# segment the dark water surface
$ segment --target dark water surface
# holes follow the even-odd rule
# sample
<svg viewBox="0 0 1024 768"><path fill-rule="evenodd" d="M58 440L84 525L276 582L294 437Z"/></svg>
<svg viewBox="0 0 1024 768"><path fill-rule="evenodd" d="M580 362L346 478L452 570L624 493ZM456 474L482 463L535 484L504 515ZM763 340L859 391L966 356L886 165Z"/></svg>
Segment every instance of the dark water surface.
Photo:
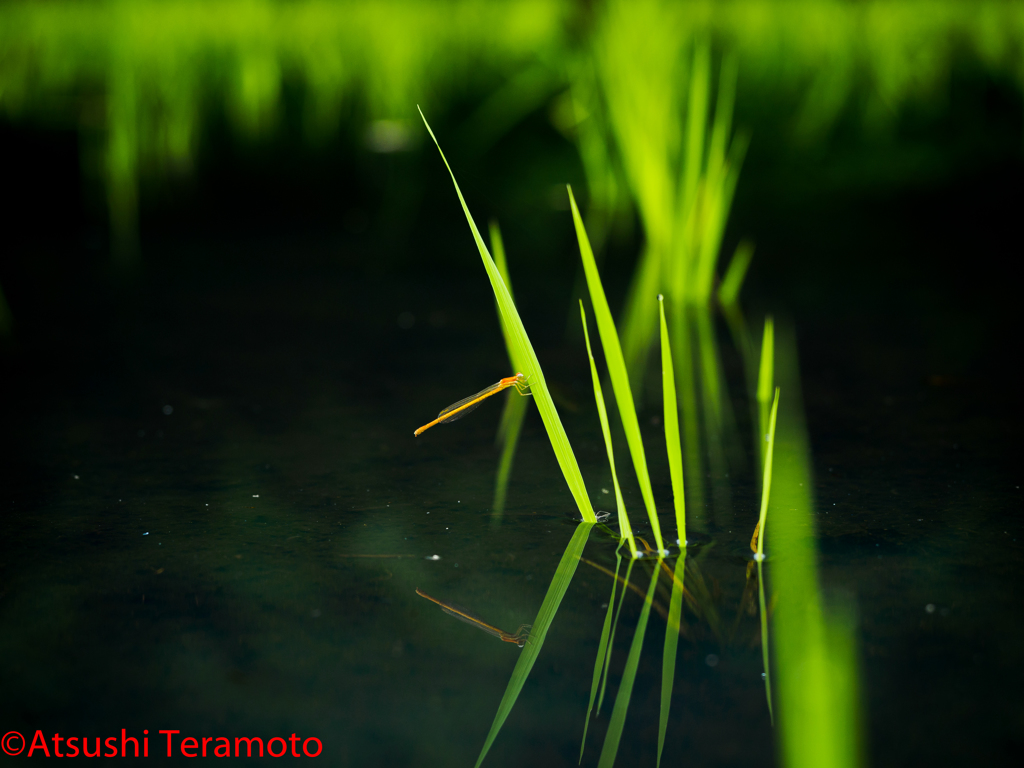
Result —
<svg viewBox="0 0 1024 768"><path fill-rule="evenodd" d="M503 518L491 516L500 402L487 404L471 417L413 439L412 432L445 405L509 373L480 264L468 264L466 280L388 282L346 275L326 258L305 256L293 263L270 246L219 268L192 253L179 269L168 254L98 320L76 323L76 311L104 299L79 296L37 336L26 330L8 360L0 585L0 723L3 731L102 737L150 733L150 754L163 756L163 729L195 737L318 737L329 764L448 766L474 763L520 650L450 618L414 590L457 602L508 632L532 621L572 531L574 507L535 411L528 415ZM1024 735L1019 595L1022 547L1019 418L1010 391L988 377L944 370L912 330L797 318L804 396L814 462L823 582L856 600L868 756L877 765L974 763L1018 748ZM758 619L743 600L757 492L748 460L730 481L730 506L690 510L698 544L690 551L724 631L686 611L664 760L669 765L773 764L776 752L764 697ZM521 697L487 758L486 765L569 765L577 758L610 577L581 563ZM609 478L582 345L547 331L555 320L526 318L528 330L540 326L538 350L597 508L614 509ZM618 764L654 765L656 755L663 619L652 612ZM629 592L619 627L605 707L590 728L584 764L595 765L642 601ZM663 527L674 531L667 475L652 402L642 414ZM595 527L584 557L613 570L615 542ZM643 508L633 482L626 481L627 504L639 522ZM640 564L634 580L645 589L650 571ZM745 402L736 400L740 427L746 429ZM622 451L619 473L632 475Z"/></svg>

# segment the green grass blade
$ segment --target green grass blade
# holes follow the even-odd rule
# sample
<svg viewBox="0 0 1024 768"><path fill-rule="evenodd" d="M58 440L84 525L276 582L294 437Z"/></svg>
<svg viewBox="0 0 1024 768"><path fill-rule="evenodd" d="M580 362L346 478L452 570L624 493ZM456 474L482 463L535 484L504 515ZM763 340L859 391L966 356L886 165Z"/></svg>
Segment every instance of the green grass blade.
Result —
<svg viewBox="0 0 1024 768"><path fill-rule="evenodd" d="M652 490L636 411L621 347L615 326L599 276L591 247L572 190L568 188L573 218L596 321L621 419L658 550L665 551Z"/></svg>
<svg viewBox="0 0 1024 768"><path fill-rule="evenodd" d="M658 580L661 558L652 574L650 584L634 635L615 702L599 760L599 768L609 768L613 766L618 749L631 697L655 590Z"/></svg>
<svg viewBox="0 0 1024 768"><path fill-rule="evenodd" d="M762 561L756 561L759 583L759 603L763 667L765 678L765 693L771 722L774 727L774 717L772 701L768 624L762 566Z"/></svg>
<svg viewBox="0 0 1024 768"><path fill-rule="evenodd" d="M756 396L758 407L758 431L757 440L758 450L763 470L766 448L766 439L768 423L769 406L774 386L774 323L770 314L765 320L757 385Z"/></svg>
<svg viewBox="0 0 1024 768"><path fill-rule="evenodd" d="M611 471L616 501L620 535L628 540L633 558L637 556L637 548L617 477L610 428L604 398L591 347L585 312L581 299L580 308L581 318L592 377L596 402Z"/></svg>
<svg viewBox="0 0 1024 768"><path fill-rule="evenodd" d="M743 240L738 245L731 260L720 285L718 294L720 303L724 306L732 306L737 302L741 288L753 256L754 246L749 240Z"/></svg>
<svg viewBox="0 0 1024 768"><path fill-rule="evenodd" d="M607 679L614 643L615 630L618 625L622 607L629 584L632 569L637 559L631 559L627 567L627 571L623 583L623 590L620 596L613 621L607 647L602 678L602 682L597 704L597 710L599 714L603 701L607 685Z"/></svg>
<svg viewBox="0 0 1024 768"><path fill-rule="evenodd" d="M656 765L660 767L669 716L675 673L675 669L681 617L685 569L686 550L683 549L676 561L663 652L662 678L657 761Z"/></svg>
<svg viewBox="0 0 1024 768"><path fill-rule="evenodd" d="M596 518L577 462L547 386L541 366L510 294L484 242L458 185L453 172L431 128L420 110L421 116L450 174L496 298L503 325L509 329L510 351L512 358L523 363L520 371L529 378L529 385L546 430L557 460L584 521L595 522Z"/></svg>
<svg viewBox="0 0 1024 768"><path fill-rule="evenodd" d="M581 743L579 763L581 762L585 747L590 718L605 668L606 655L611 631L618 576L622 560L620 552L623 539L616 549L616 563L615 576L612 581L612 592L608 602L605 620L603 625L592 676L592 685Z"/></svg>
<svg viewBox="0 0 1024 768"><path fill-rule="evenodd" d="M665 434L678 536L679 547L686 547L685 506L685 499L683 465L679 425L679 416L676 397L674 370L670 343L664 308L664 297L658 294L661 341L661 354Z"/></svg>
<svg viewBox="0 0 1024 768"><path fill-rule="evenodd" d="M780 390L777 386L769 420L767 438L767 446L765 455L761 505L759 519L759 532L756 558L759 562L764 559L763 548L766 529L766 521L772 477L772 468L777 417L780 394Z"/></svg>
<svg viewBox="0 0 1024 768"><path fill-rule="evenodd" d="M575 572L593 525L585 522L578 525L562 556L531 629L530 637L519 658L497 711L476 764L479 768L517 700L525 682L540 653L551 625Z"/></svg>
<svg viewBox="0 0 1024 768"><path fill-rule="evenodd" d="M761 360L758 379L757 398L760 402L768 402L772 397L774 377L774 324L772 316L767 316L765 322L761 354Z"/></svg>

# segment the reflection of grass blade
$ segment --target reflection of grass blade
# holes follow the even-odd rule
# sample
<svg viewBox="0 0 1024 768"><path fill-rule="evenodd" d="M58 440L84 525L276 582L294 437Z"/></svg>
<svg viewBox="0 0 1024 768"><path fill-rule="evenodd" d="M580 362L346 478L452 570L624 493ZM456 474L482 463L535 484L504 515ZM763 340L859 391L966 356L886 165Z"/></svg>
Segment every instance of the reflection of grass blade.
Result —
<svg viewBox="0 0 1024 768"><path fill-rule="evenodd" d="M615 702L599 760L599 768L610 768L614 763L622 733L634 683L654 594L658 581L660 562L659 557L659 566L652 572L650 584L635 631Z"/></svg>
<svg viewBox="0 0 1024 768"><path fill-rule="evenodd" d="M766 610L764 583L762 569L762 561L757 561L760 620L763 666L765 678L765 693L771 721L774 726L774 719L771 689L771 681L768 627L768 618Z"/></svg>
<svg viewBox="0 0 1024 768"><path fill-rule="evenodd" d="M602 678L602 682L597 704L597 710L599 714L602 706L607 684L607 679L610 662L613 649L615 632L619 622L619 618L627 589L630 587L630 577L632 568L636 561L634 558L628 565L626 574L623 583L623 590L620 596L611 628L611 631L607 647Z"/></svg>
<svg viewBox="0 0 1024 768"><path fill-rule="evenodd" d="M763 548L765 533L766 521L771 485L777 414L780 396L780 390L777 386L769 419L762 488L762 498L758 526L757 549L756 559L760 561L764 559Z"/></svg>
<svg viewBox="0 0 1024 768"><path fill-rule="evenodd" d="M548 631L575 572L593 524L584 522L578 525L561 558L539 611L533 623L529 640L520 655L487 736L475 766L480 766L513 707L529 674L539 655Z"/></svg>
<svg viewBox="0 0 1024 768"><path fill-rule="evenodd" d="M522 363L521 372L529 378L530 387L556 457L571 492L585 521L594 523L596 519L578 465L549 391L541 367L514 303L474 221L448 162L421 110L424 122L448 169L496 298L503 324L509 331L509 345L512 358Z"/></svg>
<svg viewBox="0 0 1024 768"><path fill-rule="evenodd" d="M599 276L591 247L575 200L569 187L570 202L582 259L600 338L621 419L658 550L664 550L663 543L635 407L620 343L615 326Z"/></svg>
<svg viewBox="0 0 1024 768"><path fill-rule="evenodd" d="M509 480L522 427L529 403L530 398L514 395L507 398L499 433L499 440L502 444L502 451L496 478L494 499L492 505L492 513L495 517L495 525L500 524L500 518L504 510Z"/></svg>
<svg viewBox="0 0 1024 768"><path fill-rule="evenodd" d="M686 547L684 475L679 428L679 417L676 397L674 371L668 332L664 309L664 298L660 293L658 297L659 303L663 394L664 408L664 426L678 536L678 544L682 547Z"/></svg>
<svg viewBox="0 0 1024 768"><path fill-rule="evenodd" d="M754 253L754 245L749 241L743 240L738 245L723 277L720 285L718 294L720 303L724 306L730 306L736 304L747 271Z"/></svg>
<svg viewBox="0 0 1024 768"><path fill-rule="evenodd" d="M580 763L584 752L590 717L594 706L595 700L605 667L606 653L612 625L612 618L614 609L616 589L618 584L618 574L621 564L620 550L622 545L621 539L616 551L616 566L615 575L612 581L612 592L608 602L605 620L603 625L592 678L592 686L586 716L580 751Z"/></svg>
<svg viewBox="0 0 1024 768"><path fill-rule="evenodd" d="M779 597L772 623L776 665L775 688L779 713L781 763L792 768L825 768L853 766L860 762L852 617L849 613L832 618L826 614L819 589L809 449L800 404L795 342L790 331L777 340L777 369L780 382L787 390L787 399L780 405L773 475L773 539L772 592Z"/></svg>
<svg viewBox="0 0 1024 768"><path fill-rule="evenodd" d="M657 761L657 767L660 764L668 722L674 678L683 597L686 550L683 549L676 561L663 652L663 661Z"/></svg>
<svg viewBox="0 0 1024 768"><path fill-rule="evenodd" d="M604 398L591 347L584 308L581 299L580 304L581 317L594 388L596 402L611 471L616 501L620 536L627 537L633 557L637 557L637 549L631 525L629 521L617 476L610 430Z"/></svg>

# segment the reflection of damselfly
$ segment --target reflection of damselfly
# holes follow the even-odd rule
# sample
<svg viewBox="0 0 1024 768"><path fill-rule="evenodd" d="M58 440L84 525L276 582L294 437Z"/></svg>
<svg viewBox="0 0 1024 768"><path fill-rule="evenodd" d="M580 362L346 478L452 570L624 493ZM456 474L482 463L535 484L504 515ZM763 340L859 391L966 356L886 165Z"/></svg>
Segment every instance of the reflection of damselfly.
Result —
<svg viewBox="0 0 1024 768"><path fill-rule="evenodd" d="M521 625L515 633L509 633L486 623L470 612L452 603L440 600L416 589L417 594L439 605L443 611L496 637L505 642L517 644L520 648L525 645L529 637L529 631L532 625Z"/></svg>
<svg viewBox="0 0 1024 768"><path fill-rule="evenodd" d="M532 395L529 391L528 378L521 373L517 373L513 376L506 377L475 394L461 400L443 409L435 420L415 430L414 436L417 436L431 427L437 424L452 422L461 418L479 406L483 400L510 387L515 387L519 395Z"/></svg>

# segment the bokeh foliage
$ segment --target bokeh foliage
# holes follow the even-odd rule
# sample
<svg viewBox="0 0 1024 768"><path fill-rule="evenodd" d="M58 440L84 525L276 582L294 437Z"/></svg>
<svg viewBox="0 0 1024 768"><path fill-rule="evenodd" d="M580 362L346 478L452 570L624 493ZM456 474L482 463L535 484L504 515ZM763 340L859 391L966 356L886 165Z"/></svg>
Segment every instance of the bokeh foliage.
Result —
<svg viewBox="0 0 1024 768"><path fill-rule="evenodd" d="M279 121L286 89L300 90L303 130L312 144L334 135L343 124L411 120L417 101L438 113L460 98L485 102L489 94L503 94L501 107L479 113L506 128L523 112L551 99L554 122L577 138L595 206L617 211L629 201L614 171L622 166L583 107L595 94L594 71L581 54L601 31L604 5L560 0L347 1L195 0L8 2L0 6L0 113L9 119L78 127L94 149L85 170L105 180L114 251L128 257L135 250L139 176L189 170L208 122L226 116L244 142L269 134ZM738 103L770 109L798 144L825 137L838 119L852 111L868 132L884 135L908 104L941 113L954 64L963 58L1018 87L1024 82L1024 8L1019 3L891 0L853 3L748 1L644 4L663 29L674 31L679 50L649 50L671 58L691 49L694 40L709 41L712 51L733 53L739 73ZM397 149L419 134L401 124L381 123L367 133L369 143L380 150ZM587 221L599 251L602 229L595 221Z"/></svg>

